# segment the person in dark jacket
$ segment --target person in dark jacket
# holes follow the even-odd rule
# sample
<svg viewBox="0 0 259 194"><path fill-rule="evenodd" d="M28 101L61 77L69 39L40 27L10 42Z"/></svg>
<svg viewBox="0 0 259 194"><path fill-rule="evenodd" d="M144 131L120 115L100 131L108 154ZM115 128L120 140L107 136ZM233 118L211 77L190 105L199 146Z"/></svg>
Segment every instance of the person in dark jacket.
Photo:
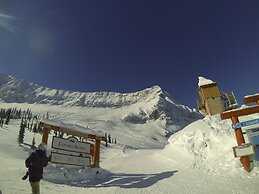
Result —
<svg viewBox="0 0 259 194"><path fill-rule="evenodd" d="M28 169L28 171L29 179L32 191L32 194L40 194L40 181L43 177L43 167L46 167L48 163L48 158L46 154L46 147L47 147L45 143L40 143L42 144L39 144L38 148L35 152L31 153L29 157L25 160L25 165Z"/></svg>

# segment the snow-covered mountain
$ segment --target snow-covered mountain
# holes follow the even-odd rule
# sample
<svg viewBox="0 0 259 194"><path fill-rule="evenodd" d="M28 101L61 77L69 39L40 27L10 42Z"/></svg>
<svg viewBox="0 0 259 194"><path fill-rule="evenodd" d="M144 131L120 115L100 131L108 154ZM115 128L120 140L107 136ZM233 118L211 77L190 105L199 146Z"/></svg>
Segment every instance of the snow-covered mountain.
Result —
<svg viewBox="0 0 259 194"><path fill-rule="evenodd" d="M205 117L201 119L198 113L185 106L176 104L172 99L170 95L157 86L133 93L124 94L108 92L88 93L82 93L49 89L26 82L17 80L10 76L0 75L0 107L5 109L13 107L24 110L28 108L35 114L40 116L48 114L53 121L62 122L62 124L75 124L93 130L111 134L112 138L116 138L116 144L111 143L107 148L102 143L100 168L85 168L50 163L44 170L44 177L40 184L42 193L56 194L60 193L69 194L75 193L79 194L86 193L126 193L131 194L164 193L197 193L202 194L213 193L249 193L254 194L258 193L259 187L258 183L259 177L258 167L255 167L251 173L244 171L238 157L234 159L232 147L237 145L230 120L221 120L219 115ZM42 135L29 130L25 131L24 144L18 147L17 136L19 132L20 120L11 118L10 124L0 127L0 158L4 168L0 168L0 192L4 193L25 194L31 192L27 182L23 182L21 178L27 170L24 165L24 161L31 150L29 146L35 137L36 144L42 141ZM47 155L51 153L52 137L55 134L51 132L48 141ZM246 120L258 118L258 114L253 116L249 116ZM80 101L80 96L85 99ZM65 134L64 138L70 136Z"/></svg>
<svg viewBox="0 0 259 194"><path fill-rule="evenodd" d="M154 86L137 92L131 93L101 92L87 92L85 93L46 88L23 80L19 80L11 76L0 74L0 101L7 103L16 103L43 104L69 106L76 106L92 108L109 108L116 109L124 107L132 107L131 111L122 119L128 122L138 124L146 123L147 120L158 120L156 119L164 120L166 125L177 125L184 126L202 117L200 114L186 106L177 104L173 101L171 96L166 92L162 90L159 86Z"/></svg>

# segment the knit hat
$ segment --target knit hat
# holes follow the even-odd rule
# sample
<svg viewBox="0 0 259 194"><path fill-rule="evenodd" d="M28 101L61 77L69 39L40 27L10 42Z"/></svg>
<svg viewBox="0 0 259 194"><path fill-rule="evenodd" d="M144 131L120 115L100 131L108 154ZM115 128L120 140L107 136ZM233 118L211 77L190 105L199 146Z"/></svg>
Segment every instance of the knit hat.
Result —
<svg viewBox="0 0 259 194"><path fill-rule="evenodd" d="M47 146L46 144L42 142L43 143L41 143L38 145L38 149L43 151L46 152Z"/></svg>

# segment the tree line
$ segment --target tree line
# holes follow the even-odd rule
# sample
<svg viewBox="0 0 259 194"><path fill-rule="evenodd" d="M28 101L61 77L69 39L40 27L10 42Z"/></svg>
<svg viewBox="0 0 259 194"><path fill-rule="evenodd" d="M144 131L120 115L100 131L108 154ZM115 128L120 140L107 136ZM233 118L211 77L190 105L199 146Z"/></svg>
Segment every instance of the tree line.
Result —
<svg viewBox="0 0 259 194"><path fill-rule="evenodd" d="M18 142L19 144L24 143L25 130L27 129L29 131L34 133L34 136L32 142L32 147L35 147L35 133L42 133L42 129L39 126L39 121L41 118L45 118L49 119L49 114L47 111L46 115L39 116L37 115L32 114L32 112L29 108L21 119L20 128L18 138Z"/></svg>
<svg viewBox="0 0 259 194"><path fill-rule="evenodd" d="M37 115L33 114L31 109L28 109L30 108L24 110L15 108L10 108L6 109L2 108L0 110L0 126L2 129L4 125L8 125L11 119L21 119L20 128L17 140L18 140L19 145L20 144L24 143L25 131L26 129L34 133L42 133L42 129L38 127L39 121L43 118L49 119L51 117L48 112L46 114L42 115ZM117 143L117 139L112 137L111 134L106 132L105 135L106 140L107 138L107 143L115 144ZM36 145L35 144L35 136L32 141L32 146Z"/></svg>

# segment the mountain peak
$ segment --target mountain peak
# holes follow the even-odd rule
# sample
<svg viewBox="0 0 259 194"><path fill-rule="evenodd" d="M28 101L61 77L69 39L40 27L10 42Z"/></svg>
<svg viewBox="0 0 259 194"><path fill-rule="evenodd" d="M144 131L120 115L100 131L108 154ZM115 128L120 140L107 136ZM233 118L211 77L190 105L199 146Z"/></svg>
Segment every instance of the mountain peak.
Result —
<svg viewBox="0 0 259 194"><path fill-rule="evenodd" d="M144 122L147 120L158 120L156 119L165 120L166 124L178 123L187 118L195 119L199 117L198 113L194 112L188 107L174 103L170 95L164 91L157 85L147 88L143 90L131 93L101 92L84 92L86 93L52 89L38 86L38 85L21 80L18 80L13 77L0 74L0 100L7 103L32 103L56 105L69 106L78 106L92 108L114 108L133 107L131 113L124 119L129 122L137 120L137 121Z"/></svg>

